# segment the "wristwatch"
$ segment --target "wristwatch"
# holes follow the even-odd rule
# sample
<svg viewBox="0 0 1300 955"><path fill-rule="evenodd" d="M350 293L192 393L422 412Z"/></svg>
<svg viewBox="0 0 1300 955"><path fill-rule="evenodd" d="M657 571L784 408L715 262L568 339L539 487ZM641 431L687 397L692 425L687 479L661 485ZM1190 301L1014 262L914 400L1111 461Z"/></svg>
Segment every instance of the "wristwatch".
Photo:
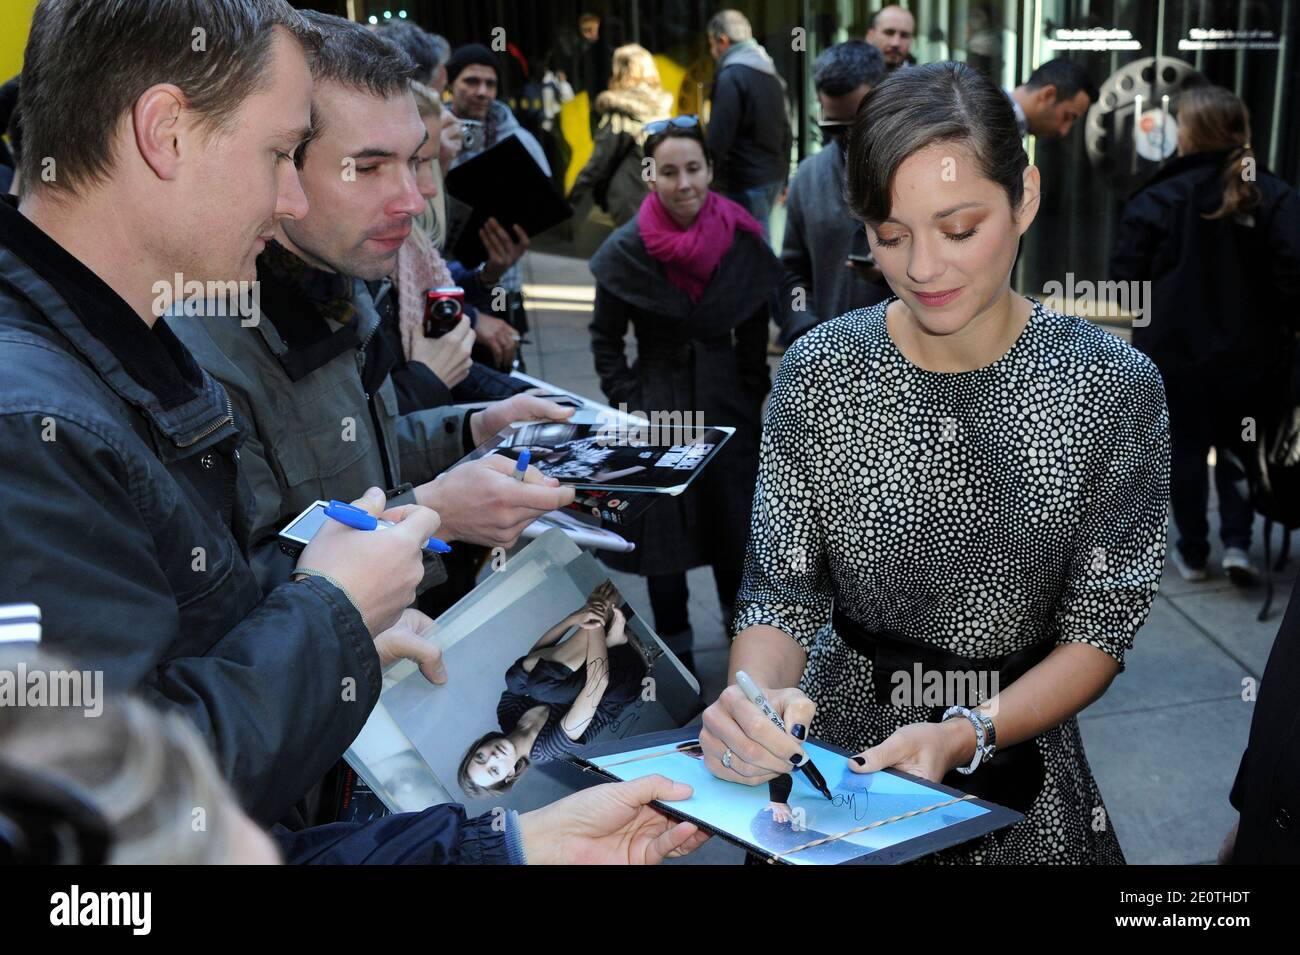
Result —
<svg viewBox="0 0 1300 955"><path fill-rule="evenodd" d="M975 753L969 766L956 768L960 774L971 774L985 761L991 759L996 751L996 732L992 719L986 715L962 706L951 706L942 714L941 723L958 715L967 719L974 725L977 738Z"/></svg>

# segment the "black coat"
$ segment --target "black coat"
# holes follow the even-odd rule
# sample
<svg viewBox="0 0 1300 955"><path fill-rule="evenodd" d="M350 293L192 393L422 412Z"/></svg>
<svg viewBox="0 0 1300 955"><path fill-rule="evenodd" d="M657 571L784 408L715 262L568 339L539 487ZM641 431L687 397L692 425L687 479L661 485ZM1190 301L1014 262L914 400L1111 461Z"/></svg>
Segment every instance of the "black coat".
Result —
<svg viewBox="0 0 1300 955"><path fill-rule="evenodd" d="M711 108L706 134L714 165L714 189L720 192L734 194L749 188L776 183L784 185L788 179L793 135L786 103L784 82L771 69L769 57L756 55L755 46L746 49L733 48L720 60L711 97Z"/></svg>
<svg viewBox="0 0 1300 955"><path fill-rule="evenodd" d="M1295 705L1295 689L1300 683L1300 588L1296 588L1270 654L1257 697L1247 746L1229 799L1241 814L1232 862L1239 864L1300 864L1300 724Z"/></svg>
<svg viewBox="0 0 1300 955"><path fill-rule="evenodd" d="M766 356L771 297L780 280L780 263L765 243L751 233L738 233L698 304L667 279L663 264L649 256L640 237L638 216L614 232L589 263L597 282L594 317L590 327L596 366L607 401L614 407L625 402L629 411L697 413L708 426L735 426L737 431L684 495L662 498L624 533L639 546L631 555L601 555L611 566L643 574L669 574L713 562L744 551L757 469L762 403L771 385ZM623 340L630 322L636 334L637 360L629 367Z"/></svg>
<svg viewBox="0 0 1300 955"><path fill-rule="evenodd" d="M108 692L136 692L153 704L182 713L204 736L243 807L262 824L280 818L337 761L364 724L381 688L379 658L359 612L334 585L314 577L263 593L249 564L250 495L238 476L238 428L226 393L195 361L162 321L151 331L108 286L5 203L0 204L0 363L5 377L0 399L0 520L4 527L0 603L33 602L41 607L45 646L81 667L102 671ZM355 702L340 702L345 680L355 688Z"/></svg>
<svg viewBox="0 0 1300 955"><path fill-rule="evenodd" d="M1110 272L1115 280L1151 280L1149 324L1133 329L1133 344L1153 359L1164 377L1189 377L1202 382L1248 380L1259 373L1260 366L1282 353L1278 345L1286 321L1293 321L1300 306L1300 196L1286 183L1262 169L1256 171L1261 203L1252 212L1253 226L1228 218L1208 220L1201 215L1218 209L1224 195L1220 175L1229 153L1221 151L1180 156L1158 171L1130 200L1124 210L1112 249Z"/></svg>

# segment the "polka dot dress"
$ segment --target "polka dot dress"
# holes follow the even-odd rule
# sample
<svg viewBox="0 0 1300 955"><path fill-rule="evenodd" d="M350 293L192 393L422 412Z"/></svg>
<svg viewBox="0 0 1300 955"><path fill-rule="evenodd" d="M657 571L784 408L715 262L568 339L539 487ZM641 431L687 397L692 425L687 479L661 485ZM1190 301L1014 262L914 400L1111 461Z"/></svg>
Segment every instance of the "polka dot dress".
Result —
<svg viewBox="0 0 1300 955"><path fill-rule="evenodd" d="M1021 336L1001 358L984 368L958 373L928 372L909 362L887 336L885 302L827 322L800 338L781 363L764 425L761 464L735 629L768 623L792 636L809 655L801 687L819 705L810 733L855 752L879 743L901 726L930 719L929 708L875 703L871 662L840 640L830 623L833 602L870 630L892 629L966 657L997 657L1043 642L1088 644L1123 662L1156 592L1164 560L1169 452L1168 419L1161 379L1150 361L1126 343L1082 319L1053 312L1036 302ZM1075 718L1021 745L1040 747L1046 782L1022 823L931 857L938 862L1027 863L1123 863L1123 856L1084 753Z"/></svg>

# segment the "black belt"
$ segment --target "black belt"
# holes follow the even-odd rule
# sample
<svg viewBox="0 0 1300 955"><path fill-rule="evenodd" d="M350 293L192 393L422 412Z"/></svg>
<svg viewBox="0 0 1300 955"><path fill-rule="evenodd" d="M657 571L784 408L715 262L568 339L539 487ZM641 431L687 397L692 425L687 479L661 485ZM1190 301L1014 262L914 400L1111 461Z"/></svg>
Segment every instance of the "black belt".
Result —
<svg viewBox="0 0 1300 955"><path fill-rule="evenodd" d="M831 621L837 634L846 645L873 662L873 694L876 704L894 705L893 697L897 687L892 675L902 671L913 681L918 662L923 674L976 673L997 674L997 690L1004 689L1048 655L1054 646L1049 640L1004 656L983 658L965 657L907 637L899 630L871 631L850 618L836 605ZM1044 778L1043 760L1035 740L1000 749L970 776L951 771L942 781L947 785L1025 813L1041 789ZM947 706L957 703L973 708L975 700L945 700L942 705L932 706L929 721L938 722Z"/></svg>

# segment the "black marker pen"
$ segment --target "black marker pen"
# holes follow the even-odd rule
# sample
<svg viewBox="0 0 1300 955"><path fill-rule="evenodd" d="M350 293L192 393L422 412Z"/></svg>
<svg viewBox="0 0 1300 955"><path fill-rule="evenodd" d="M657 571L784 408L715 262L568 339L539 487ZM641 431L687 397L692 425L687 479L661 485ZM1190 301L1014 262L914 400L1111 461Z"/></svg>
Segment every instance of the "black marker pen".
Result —
<svg viewBox="0 0 1300 955"><path fill-rule="evenodd" d="M760 707L766 717L782 732L787 732L785 724L769 703L754 681L743 671L737 671L736 676L737 683L750 701ZM809 758L796 768L804 773L810 784L829 800L833 798L824 778Z"/></svg>

